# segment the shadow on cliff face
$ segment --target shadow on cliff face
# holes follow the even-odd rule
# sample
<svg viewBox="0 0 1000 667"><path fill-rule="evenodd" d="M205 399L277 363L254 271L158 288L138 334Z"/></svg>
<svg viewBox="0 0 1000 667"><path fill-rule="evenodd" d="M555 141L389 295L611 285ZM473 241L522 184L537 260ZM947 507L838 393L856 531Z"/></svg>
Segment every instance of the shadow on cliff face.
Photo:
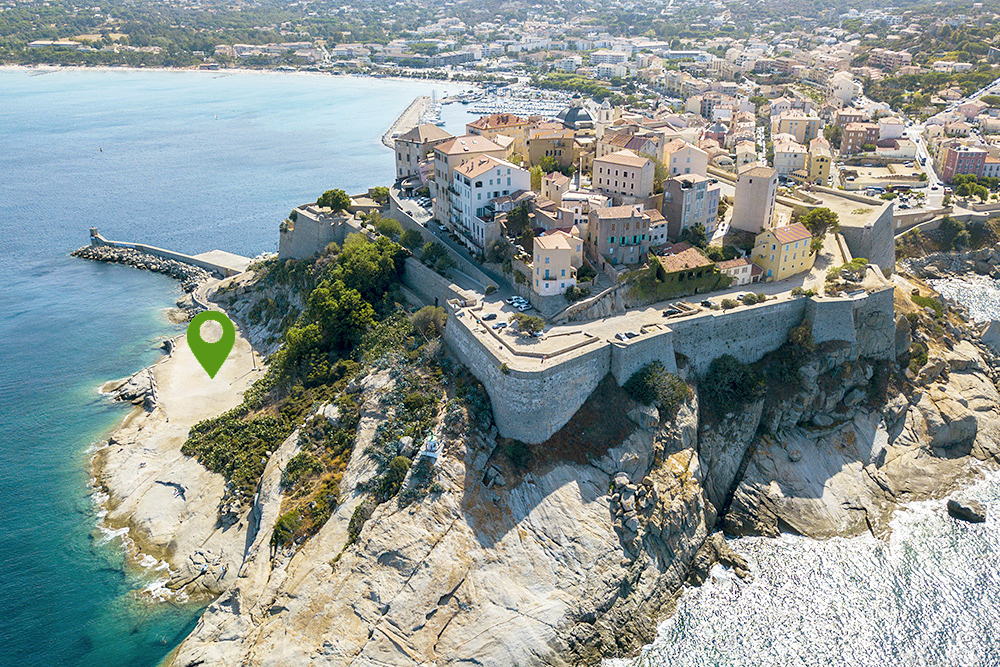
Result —
<svg viewBox="0 0 1000 667"><path fill-rule="evenodd" d="M609 450L622 444L633 434L637 427L627 414L636 404L617 384L612 375L607 375L570 421L544 443L531 445L519 441L498 437L487 457L473 455L467 463L464 483L463 514L483 547L491 547L517 526L556 489L568 484L575 484L579 492L579 503L591 503L608 493L613 473L596 467L593 463L607 454ZM575 466L561 468L565 463Z"/></svg>

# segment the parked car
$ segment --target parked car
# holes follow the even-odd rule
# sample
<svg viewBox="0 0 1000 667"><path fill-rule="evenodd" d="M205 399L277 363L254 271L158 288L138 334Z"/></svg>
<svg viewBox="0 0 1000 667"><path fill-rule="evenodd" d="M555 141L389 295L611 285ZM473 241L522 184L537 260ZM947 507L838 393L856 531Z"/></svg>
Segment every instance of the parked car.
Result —
<svg viewBox="0 0 1000 667"><path fill-rule="evenodd" d="M516 306L516 309L521 312L524 312L529 310L533 307L529 304L528 305L527 303Z"/></svg>
<svg viewBox="0 0 1000 667"><path fill-rule="evenodd" d="M712 308L713 306L713 302L709 300L705 300L700 303L701 307L708 308Z"/></svg>
<svg viewBox="0 0 1000 667"><path fill-rule="evenodd" d="M623 341L629 340L625 333L621 332L615 334L615 338L618 340Z"/></svg>
<svg viewBox="0 0 1000 667"><path fill-rule="evenodd" d="M509 325L508 324L507 322L498 322L491 327L495 330L501 330Z"/></svg>
<svg viewBox="0 0 1000 667"><path fill-rule="evenodd" d="M662 317L666 317L680 313L682 310L672 305L667 307L663 310Z"/></svg>
<svg viewBox="0 0 1000 667"><path fill-rule="evenodd" d="M639 334L635 332L631 331L627 332L625 332L625 335L630 339L634 338L639 336Z"/></svg>
<svg viewBox="0 0 1000 667"><path fill-rule="evenodd" d="M940 189L938 185L934 185L929 188L933 191L936 191Z"/></svg>
<svg viewBox="0 0 1000 667"><path fill-rule="evenodd" d="M497 314L495 313L489 313L485 315L481 318L485 321L491 321L497 319Z"/></svg>
<svg viewBox="0 0 1000 667"><path fill-rule="evenodd" d="M736 295L736 299L742 302L745 297L746 297L748 293L746 292L741 292Z"/></svg>
<svg viewBox="0 0 1000 667"><path fill-rule="evenodd" d="M444 225L439 223L438 225L437 223L437 227L441 232L447 231L447 227Z"/></svg>
<svg viewBox="0 0 1000 667"><path fill-rule="evenodd" d="M520 298L521 297L514 296L506 298L505 301L508 304L512 304Z"/></svg>

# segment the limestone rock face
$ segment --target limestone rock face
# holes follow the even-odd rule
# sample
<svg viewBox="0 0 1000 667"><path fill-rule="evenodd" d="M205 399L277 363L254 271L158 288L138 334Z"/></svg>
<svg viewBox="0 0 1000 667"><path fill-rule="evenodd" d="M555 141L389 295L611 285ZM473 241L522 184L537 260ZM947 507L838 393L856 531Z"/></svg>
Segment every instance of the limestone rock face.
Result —
<svg viewBox="0 0 1000 667"><path fill-rule="evenodd" d="M558 665L596 664L601 656L632 651L655 635L655 629L715 522L715 511L703 493L704 471L696 449L697 423L694 403L682 406L678 419L663 427L654 427L645 412L630 436L587 464L559 463L501 484L483 484L493 443L490 433L472 430L459 439L439 434L443 446L435 477L442 489L406 507L392 500L377 507L354 545L347 546L347 524L362 496L359 490L371 465L365 453L382 417L370 398L385 385L367 380L358 388L367 397L355 449L339 489L342 503L319 533L295 550L270 556L269 539L278 511L273 503L280 467L269 468L261 485L259 523L235 585L206 611L194 632L175 653L172 664L253 665ZM716 557L710 553L702 558L709 568ZM737 557L717 548L732 563Z"/></svg>

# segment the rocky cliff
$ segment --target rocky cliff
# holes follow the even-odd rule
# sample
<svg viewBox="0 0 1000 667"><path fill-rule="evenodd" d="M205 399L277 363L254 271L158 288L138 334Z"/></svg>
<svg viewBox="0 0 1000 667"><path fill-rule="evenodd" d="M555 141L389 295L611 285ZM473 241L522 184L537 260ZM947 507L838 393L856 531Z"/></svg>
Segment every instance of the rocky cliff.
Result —
<svg viewBox="0 0 1000 667"><path fill-rule="evenodd" d="M711 417L698 403L712 388L689 377L696 390L672 416L632 401L607 378L573 420L547 442L530 448L497 438L496 429L451 394L442 399L435 434L441 444L429 493L413 495L415 463L397 495L373 507L371 492L383 423L392 418L396 375L390 371L370 372L355 386L362 408L352 455L340 482L338 507L315 535L275 549L271 539L283 502L282 470L300 448L297 431L270 457L252 510L245 558L234 583L208 608L191 635L170 658L173 665L594 665L603 657L630 654L650 639L684 582L700 583L718 560L748 576L746 563L726 546L719 533L775 535L783 531L823 538L866 531L885 536L892 509L901 501L943 495L973 471L979 461L998 459L999 397L995 383L1000 360L977 340L957 307L922 308L909 299L906 290L926 288L897 278L897 363L864 358L862 345L832 341L815 346L790 366L782 349L757 365L766 378L778 368L789 376L760 397ZM356 518L371 513L355 538ZM401 438L394 453L413 453Z"/></svg>

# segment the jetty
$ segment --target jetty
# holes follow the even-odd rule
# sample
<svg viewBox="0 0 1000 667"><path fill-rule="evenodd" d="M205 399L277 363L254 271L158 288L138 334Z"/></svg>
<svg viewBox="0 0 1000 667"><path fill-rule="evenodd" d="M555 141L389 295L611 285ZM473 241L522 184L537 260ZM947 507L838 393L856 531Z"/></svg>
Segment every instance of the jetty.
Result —
<svg viewBox="0 0 1000 667"><path fill-rule="evenodd" d="M406 109L401 114L387 131L382 135L382 143L390 149L395 149L394 142L396 137L407 132L418 125L426 110L431 101L429 96L424 95L416 97Z"/></svg>
<svg viewBox="0 0 1000 667"><path fill-rule="evenodd" d="M189 255L145 244L114 241L107 239L100 234L96 228L90 228L91 247L102 247L131 249L148 255L198 268L222 278L229 277L244 272L250 264L251 259L221 250L214 250L196 255Z"/></svg>

